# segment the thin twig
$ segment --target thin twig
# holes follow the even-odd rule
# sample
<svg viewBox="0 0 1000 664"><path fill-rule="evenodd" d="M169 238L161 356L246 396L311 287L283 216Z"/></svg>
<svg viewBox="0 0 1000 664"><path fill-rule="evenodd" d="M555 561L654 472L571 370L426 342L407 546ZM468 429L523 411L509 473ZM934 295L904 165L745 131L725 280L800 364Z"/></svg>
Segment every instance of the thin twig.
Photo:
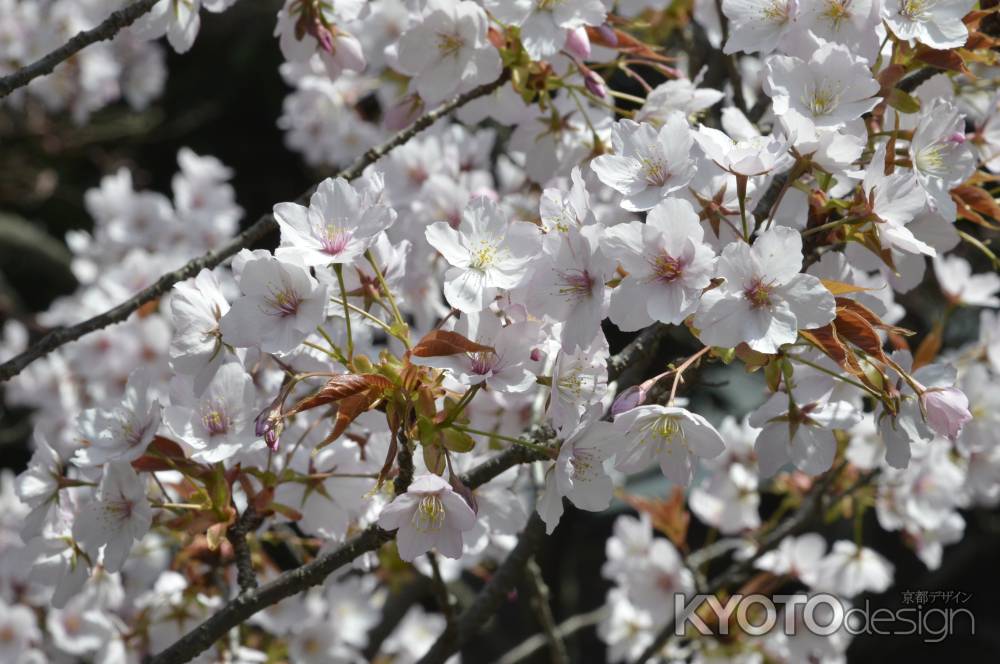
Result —
<svg viewBox="0 0 1000 664"><path fill-rule="evenodd" d="M454 630L455 626L455 604L442 575L436 554L432 551L428 551L426 555L432 571L434 590L439 607L446 620L446 630Z"/></svg>
<svg viewBox="0 0 1000 664"><path fill-rule="evenodd" d="M556 635L561 639L565 639L579 631L598 624L608 616L609 610L605 604L592 611L572 616L558 625L555 630ZM543 634L536 634L509 651L498 660L495 664L516 664L527 659L548 643L548 637Z"/></svg>
<svg viewBox="0 0 1000 664"><path fill-rule="evenodd" d="M517 544L468 608L461 613L456 622L456 627L454 631L442 634L427 653L419 660L417 664L441 664L478 633L479 629L491 618L521 578L528 560L535 552L545 535L545 526L538 513L534 512L519 536Z"/></svg>
<svg viewBox="0 0 1000 664"><path fill-rule="evenodd" d="M179 639L166 649L148 660L148 664L181 664L189 661L208 649L228 632L258 612L280 601L321 583L332 573L364 554L374 550L394 538L394 534L373 524L339 547L295 569L284 573L269 583L240 595L226 604L209 618ZM463 483L472 490L515 465L534 459L524 457L525 448L517 447L506 451L475 468L463 478ZM529 527L537 521L537 534L539 540L544 532L544 524L535 516Z"/></svg>
<svg viewBox="0 0 1000 664"><path fill-rule="evenodd" d="M72 326L53 330L22 353L0 365L0 383L20 373L25 367L54 350L89 333L123 321L143 305L165 294L177 283L195 276L203 269L216 267L242 249L250 246L265 237L277 227L273 215L269 213L262 216L253 224L225 245L190 261L179 269L163 275L152 284L124 302L103 313ZM493 92L508 80L510 74L506 71L494 82L480 86L455 98L423 116L381 145L368 150L350 167L338 173L337 177L353 180L369 166L394 149L467 102ZM312 187L298 198L298 202L305 203L316 187Z"/></svg>
<svg viewBox="0 0 1000 664"><path fill-rule="evenodd" d="M531 603L542 629L548 645L552 664L569 664L570 660L565 645L558 633L550 604L550 593L542 575L542 571L533 557L526 565L527 580L532 592Z"/></svg>
<svg viewBox="0 0 1000 664"><path fill-rule="evenodd" d="M97 42L114 38L120 31L129 26L153 8L160 0L136 0L138 1L114 12L98 26L89 30L79 32L63 45L34 62L0 79L0 100L17 89L26 85L36 78L51 73L57 66L85 48Z"/></svg>
<svg viewBox="0 0 1000 664"><path fill-rule="evenodd" d="M708 583L704 593L713 594L720 590L740 581L763 554L774 548L787 536L798 533L810 523L813 517L822 513L822 498L826 491L841 473L847 462L843 462L828 472L811 490L795 513L761 538L753 555L743 559L733 561L727 569L722 572ZM656 656L674 633L675 618L670 620L663 626L654 639L633 664L643 664ZM730 547L724 547L712 556L703 555L699 550L688 557L696 557L704 564L730 550Z"/></svg>

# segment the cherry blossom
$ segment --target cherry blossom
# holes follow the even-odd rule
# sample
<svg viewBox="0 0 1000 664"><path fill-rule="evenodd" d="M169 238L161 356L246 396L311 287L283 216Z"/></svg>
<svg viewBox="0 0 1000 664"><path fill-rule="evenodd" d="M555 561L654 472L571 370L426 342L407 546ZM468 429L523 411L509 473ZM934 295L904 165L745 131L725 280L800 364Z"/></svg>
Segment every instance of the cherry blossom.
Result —
<svg viewBox="0 0 1000 664"><path fill-rule="evenodd" d="M280 203L274 206L274 215L281 231L281 245L275 252L277 258L310 267L334 264L348 264L358 259L372 245L379 233L387 229L395 220L396 214L393 209L359 191L342 178L329 178L321 182L307 207L293 203Z"/></svg>
<svg viewBox="0 0 1000 664"><path fill-rule="evenodd" d="M102 565L111 572L120 571L135 540L141 539L149 529L152 521L152 511L146 498L145 485L129 464L120 462L112 462L106 466L95 500L86 504L81 510L74 523L73 535L93 561L97 560L98 551L103 547Z"/></svg>
<svg viewBox="0 0 1000 664"><path fill-rule="evenodd" d="M759 235L753 245L737 242L725 246L717 265L717 275L725 280L720 286L705 293L694 321L703 342L716 346L732 347L744 341L751 349L766 353L776 352L783 344L795 342L798 329L821 327L834 319L834 298L816 277L799 273L802 265L801 235L791 229L776 227Z"/></svg>
<svg viewBox="0 0 1000 664"><path fill-rule="evenodd" d="M458 558L462 555L463 533L475 525L476 515L463 498L458 495L446 481L435 475L422 475L414 478L405 494L398 496L382 510L379 520L380 527L393 530L398 529L397 540L400 557L408 562L432 549L449 558Z"/></svg>
<svg viewBox="0 0 1000 664"><path fill-rule="evenodd" d="M649 210L667 195L680 189L690 182L696 166L689 156L693 140L688 124L681 112L670 113L659 129L648 123L637 123L627 119L616 122L611 131L612 154L597 157L591 163L591 167L603 183L623 194L622 208L633 211Z"/></svg>
<svg viewBox="0 0 1000 664"><path fill-rule="evenodd" d="M304 267L283 261L273 256L265 255L248 259L238 280L242 296L234 301L230 309L220 321L223 342L238 347L259 346L263 351L279 353L291 351L313 331L324 319L328 288L315 280Z"/></svg>
<svg viewBox="0 0 1000 664"><path fill-rule="evenodd" d="M714 252L703 241L704 232L697 215L689 203L676 199L666 199L650 210L645 223L633 222L616 226L606 232L608 249L628 274L612 292L609 316L622 330L638 330L656 321L675 325L696 311L703 291L710 284L715 262ZM645 302L645 307L635 305Z"/></svg>
<svg viewBox="0 0 1000 664"><path fill-rule="evenodd" d="M680 407L649 405L635 408L616 417L614 423L614 432L625 439L624 449L616 451L616 468L625 472L634 472L644 469L655 462L669 481L684 486L690 483L694 457L712 459L725 451L725 445L717 430L703 417Z"/></svg>
<svg viewBox="0 0 1000 664"><path fill-rule="evenodd" d="M530 263L540 251L540 238L535 228L525 223L507 221L496 203L482 196L469 203L462 215L461 222L456 230L446 222L436 222L426 229L427 242L441 253L452 267L445 273L444 291L449 304L464 312L480 312L496 297L498 290L515 288L527 277Z"/></svg>
<svg viewBox="0 0 1000 664"><path fill-rule="evenodd" d="M500 56L487 39L487 16L481 7L470 1L449 2L441 0L428 0L418 21L399 38L396 68L414 77L413 86L427 104L434 104L453 94L496 79L501 73Z"/></svg>

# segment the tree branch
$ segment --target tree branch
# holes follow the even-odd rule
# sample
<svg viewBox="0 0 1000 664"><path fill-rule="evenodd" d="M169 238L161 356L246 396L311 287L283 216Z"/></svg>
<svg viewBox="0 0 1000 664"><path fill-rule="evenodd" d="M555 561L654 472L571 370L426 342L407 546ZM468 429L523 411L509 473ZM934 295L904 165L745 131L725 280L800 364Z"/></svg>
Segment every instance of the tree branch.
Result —
<svg viewBox="0 0 1000 664"><path fill-rule="evenodd" d="M259 611L322 582L336 570L368 552L376 550L394 537L394 533L372 525L336 549L318 557L302 566L284 573L269 583L238 596L162 652L150 658L148 664L179 664L189 661L212 646L217 640ZM473 489L489 481L509 468L535 457L525 458L522 447L513 447L484 462L462 478L464 483ZM538 540L544 532L544 526L536 514L530 524L538 522Z"/></svg>
<svg viewBox="0 0 1000 664"><path fill-rule="evenodd" d="M822 513L822 499L826 491L834 482L847 463L843 462L835 468L829 471L812 489L795 513L762 537L753 556L732 562L729 567L709 582L702 592L706 594L713 594L724 588L741 580L763 554L774 548L786 537L800 532L805 529L815 515ZM674 633L675 616L665 624L655 638L633 664L644 664L656 655ZM725 547L709 555L702 555L701 550L692 553L687 559L698 558L701 564L709 562L715 558L725 554L732 547Z"/></svg>
<svg viewBox="0 0 1000 664"><path fill-rule="evenodd" d="M256 575L253 568L252 557L246 538L247 534L257 529L263 520L256 512L252 503L248 503L243 513L234 525L227 530L226 536L232 547L234 552L235 563L237 568L237 578L241 593L246 593L258 587Z"/></svg>
<svg viewBox="0 0 1000 664"><path fill-rule="evenodd" d="M527 563L539 546L545 535L545 525L536 511L532 515L513 549L472 603L457 619L454 630L446 630L425 655L419 660L417 664L441 664L477 633L480 628L494 615L508 594L515 586L523 575Z"/></svg>
<svg viewBox="0 0 1000 664"><path fill-rule="evenodd" d="M34 62L0 79L0 100L17 89L26 85L36 78L51 73L57 66L85 48L97 42L112 39L122 30L131 25L142 16L150 11L159 0L137 0L136 2L114 12L95 28L77 33L63 45Z"/></svg>
<svg viewBox="0 0 1000 664"><path fill-rule="evenodd" d="M527 563L527 578L532 594L531 602L548 645L552 664L569 664L570 660L565 645L558 633L550 604L550 591L543 578L541 569L533 557Z"/></svg>
<svg viewBox="0 0 1000 664"><path fill-rule="evenodd" d="M555 634L559 639L565 639L578 631L600 623L609 613L608 607L603 605L587 613L575 615L567 619L556 627ZM509 651L498 660L495 664L516 664L530 657L549 642L547 635L537 633Z"/></svg>
<svg viewBox="0 0 1000 664"><path fill-rule="evenodd" d="M223 246L190 261L181 268L163 275L152 284L124 302L103 313L72 326L53 330L22 353L0 365L0 382L6 381L20 373L25 367L54 350L89 333L123 321L142 306L166 293L177 283L195 276L203 269L216 267L242 249L251 246L276 228L276 223L271 213L260 216L256 222ZM456 109L474 99L489 94L504 84L510 78L507 70L496 81L478 87L457 97L422 116L409 127L401 131L384 143L367 151L353 165L336 175L351 181L359 176L367 167ZM316 187L312 187L296 200L305 204Z"/></svg>

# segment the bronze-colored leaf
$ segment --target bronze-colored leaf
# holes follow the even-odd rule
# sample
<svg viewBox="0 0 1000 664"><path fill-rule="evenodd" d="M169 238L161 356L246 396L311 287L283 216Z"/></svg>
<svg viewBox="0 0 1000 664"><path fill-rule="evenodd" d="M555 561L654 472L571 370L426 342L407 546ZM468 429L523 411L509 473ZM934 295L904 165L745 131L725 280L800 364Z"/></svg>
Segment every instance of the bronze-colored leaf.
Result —
<svg viewBox="0 0 1000 664"><path fill-rule="evenodd" d="M894 334L905 336L910 336L914 334L911 330L891 325L885 323L873 312L865 306L857 301L849 298L836 298L836 304L838 309L843 308L847 309L862 317L876 328Z"/></svg>
<svg viewBox="0 0 1000 664"><path fill-rule="evenodd" d="M809 330L800 330L799 334L808 341L823 352L841 366L846 366L847 358L849 354L847 349L839 339L832 324Z"/></svg>
<svg viewBox="0 0 1000 664"><path fill-rule="evenodd" d="M933 327L931 331L922 341L914 354L913 365L914 370L930 363L936 358L941 349L943 341L943 326L939 320Z"/></svg>
<svg viewBox="0 0 1000 664"><path fill-rule="evenodd" d="M960 217L993 230L1000 230L999 225L988 220L991 219L995 222L1000 222L1000 205L988 192L977 186L964 184L950 190L951 196L955 203Z"/></svg>
<svg viewBox="0 0 1000 664"><path fill-rule="evenodd" d="M845 339L864 351L869 355L883 361L887 360L882 348L882 341L872 324L859 314L847 308L838 308L837 315L834 323L838 336Z"/></svg>
<svg viewBox="0 0 1000 664"><path fill-rule="evenodd" d="M329 435L317 446L316 450L320 449L331 443L341 436L350 424L358 417L365 412L381 398L380 390L373 388L360 393L351 395L343 398L339 401L337 414L334 420L334 426Z"/></svg>
<svg viewBox="0 0 1000 664"><path fill-rule="evenodd" d="M976 78L967 68L961 55L953 50L938 50L925 47L922 47L917 50L916 59L930 65L943 70L957 72L965 74L973 78Z"/></svg>
<svg viewBox="0 0 1000 664"><path fill-rule="evenodd" d="M392 388L393 384L389 379L377 374L343 374L332 378L317 392L302 399L284 413L287 416L335 402L371 389L379 393Z"/></svg>
<svg viewBox="0 0 1000 664"><path fill-rule="evenodd" d="M690 514L685 507L684 491L679 487L674 487L668 499L664 500L654 500L625 494L622 499L638 511L646 513L650 515L654 528L664 534L681 550L687 550L686 540L688 528L690 521Z"/></svg>
<svg viewBox="0 0 1000 664"><path fill-rule="evenodd" d="M455 355L463 353L490 352L496 352L492 347L480 344L470 340L462 335L453 331L439 330L433 330L423 337L414 347L411 352L415 357L435 357Z"/></svg>

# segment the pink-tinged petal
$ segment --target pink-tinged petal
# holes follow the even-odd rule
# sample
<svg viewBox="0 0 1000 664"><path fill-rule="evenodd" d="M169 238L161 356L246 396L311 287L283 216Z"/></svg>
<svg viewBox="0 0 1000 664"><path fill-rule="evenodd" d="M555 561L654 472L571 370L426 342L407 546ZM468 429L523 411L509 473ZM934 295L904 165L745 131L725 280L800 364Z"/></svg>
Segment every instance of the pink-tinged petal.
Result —
<svg viewBox="0 0 1000 664"><path fill-rule="evenodd" d="M789 447L788 426L786 422L774 422L766 425L758 435L755 444L755 450L761 477L766 478L772 476L792 459Z"/></svg>
<svg viewBox="0 0 1000 664"><path fill-rule="evenodd" d="M392 530L402 528L409 524L418 505L419 498L409 494L405 494L398 497L383 508L378 520L379 526L387 530Z"/></svg>
<svg viewBox="0 0 1000 664"><path fill-rule="evenodd" d="M447 527L452 527L460 531L469 530L475 526L477 518L475 513L464 499L456 493L452 491L440 494L440 499L444 508Z"/></svg>

